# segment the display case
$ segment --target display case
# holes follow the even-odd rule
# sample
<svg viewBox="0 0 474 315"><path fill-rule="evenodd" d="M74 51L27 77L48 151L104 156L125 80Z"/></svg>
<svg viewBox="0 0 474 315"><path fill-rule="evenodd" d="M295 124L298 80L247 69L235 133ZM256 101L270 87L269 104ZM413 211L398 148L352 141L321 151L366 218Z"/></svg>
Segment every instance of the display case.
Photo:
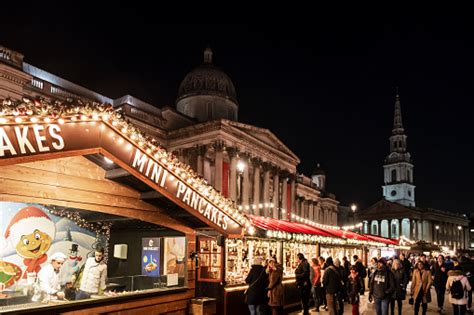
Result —
<svg viewBox="0 0 474 315"><path fill-rule="evenodd" d="M318 257L318 245L311 244L307 244L291 242L287 242L283 244L283 252L284 256L283 257L284 263L283 267L284 271L284 277L293 277L295 273L296 267L298 266L298 262L297 253L303 253L306 259L310 260L314 258Z"/></svg>
<svg viewBox="0 0 474 315"><path fill-rule="evenodd" d="M222 275L221 271L222 261L222 254L221 247L217 245L217 240L213 237L199 237L198 239L199 261L200 259L198 274L198 280L206 282L218 282L222 281Z"/></svg>

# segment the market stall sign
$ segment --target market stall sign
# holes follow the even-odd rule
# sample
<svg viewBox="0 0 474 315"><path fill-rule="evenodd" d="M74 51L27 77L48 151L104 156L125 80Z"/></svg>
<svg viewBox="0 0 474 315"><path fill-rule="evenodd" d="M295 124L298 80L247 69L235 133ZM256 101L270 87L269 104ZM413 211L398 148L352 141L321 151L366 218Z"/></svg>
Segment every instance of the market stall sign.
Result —
<svg viewBox="0 0 474 315"><path fill-rule="evenodd" d="M38 158L45 159L87 154L100 153L110 158L119 165L148 184L160 193L170 199L195 216L221 232L230 235L242 235L242 226L232 219L208 196L180 178L170 169L166 165L145 152L118 131L101 121L78 121L59 124L18 124L0 125L0 165L29 162Z"/></svg>

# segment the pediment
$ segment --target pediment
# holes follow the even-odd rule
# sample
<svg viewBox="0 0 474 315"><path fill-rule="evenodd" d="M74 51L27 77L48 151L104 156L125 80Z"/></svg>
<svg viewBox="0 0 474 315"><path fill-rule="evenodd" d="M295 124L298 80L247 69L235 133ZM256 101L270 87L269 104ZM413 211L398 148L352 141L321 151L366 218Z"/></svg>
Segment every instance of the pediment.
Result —
<svg viewBox="0 0 474 315"><path fill-rule="evenodd" d="M360 217L377 215L381 217L389 215L390 216L394 216L399 213L405 215L409 212L413 212L413 210L400 204L382 199L377 202L371 206L361 211Z"/></svg>
<svg viewBox="0 0 474 315"><path fill-rule="evenodd" d="M260 142L262 142L267 145L278 151L282 152L287 155L299 162L300 161L296 154L291 151L278 137L269 130L264 128L261 128L250 125L232 121L228 121L230 127L234 129L245 133L249 136Z"/></svg>

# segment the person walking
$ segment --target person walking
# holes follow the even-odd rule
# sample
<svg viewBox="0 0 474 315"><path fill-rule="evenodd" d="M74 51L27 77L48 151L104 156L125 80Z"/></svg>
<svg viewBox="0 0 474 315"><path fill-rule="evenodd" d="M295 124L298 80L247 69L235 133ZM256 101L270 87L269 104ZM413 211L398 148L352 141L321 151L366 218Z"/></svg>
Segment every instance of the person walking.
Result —
<svg viewBox="0 0 474 315"><path fill-rule="evenodd" d="M355 266L351 266L350 270L350 274L347 281L347 291L348 303L352 305L352 315L359 315L359 311L360 295L364 295L364 284L362 278L359 277Z"/></svg>
<svg viewBox="0 0 474 315"><path fill-rule="evenodd" d="M391 299L390 303L391 315L395 315L395 303L397 304L398 310L398 315L402 315L402 304L406 297L406 290L408 282L408 278L402 265L399 260L394 260L392 267L392 271L394 279L395 285L395 291Z"/></svg>
<svg viewBox="0 0 474 315"><path fill-rule="evenodd" d="M402 265L404 271L407 277L407 279L410 279L411 267L412 267L410 262L406 256L406 255L402 253L402 254L399 255L400 261Z"/></svg>
<svg viewBox="0 0 474 315"><path fill-rule="evenodd" d="M270 258L268 264L269 281L268 292L267 294L269 299L268 305L272 308L272 315L278 315L282 314L283 310L284 300L284 289L282 284L283 274L283 270L282 265L277 263L277 262L274 258Z"/></svg>
<svg viewBox="0 0 474 315"><path fill-rule="evenodd" d="M245 282L250 285L246 291L246 303L248 306L251 315L265 315L265 306L268 300L266 293L266 289L269 285L268 276L265 269L262 265L262 257L254 257L252 265L248 275L245 280Z"/></svg>
<svg viewBox="0 0 474 315"><path fill-rule="evenodd" d="M296 285L299 290L302 308L303 308L303 315L309 315L309 300L311 289L310 272L310 268L309 264L307 260L302 253L297 253L298 261L298 265L295 271Z"/></svg>
<svg viewBox="0 0 474 315"><path fill-rule="evenodd" d="M339 273L341 279L340 288L340 289L336 296L337 300L337 313L338 315L342 315L344 311L344 301L346 298L346 291L347 276L346 276L344 267L341 264L341 262L339 258L335 258L334 261L334 265L336 269Z"/></svg>
<svg viewBox="0 0 474 315"><path fill-rule="evenodd" d="M377 268L374 272L371 279L370 283L369 292L369 302L375 301L376 315L388 315L388 308L390 300L395 290L395 284L392 272L386 267L386 258L380 258L377 263Z"/></svg>
<svg viewBox="0 0 474 315"><path fill-rule="evenodd" d="M433 277L433 284L436 290L437 298L438 312L443 313L445 312L444 306L446 287L448 276L448 267L445 262L445 259L443 255L439 255L436 262L433 266L431 270Z"/></svg>
<svg viewBox="0 0 474 315"><path fill-rule="evenodd" d="M420 306L421 303L422 310L422 314L426 315L427 309L427 303L431 302L431 296L430 289L432 284L432 280L430 271L426 269L424 260L419 260L416 265L416 267L413 271L411 289L411 296L414 300L414 314L418 315Z"/></svg>
<svg viewBox="0 0 474 315"><path fill-rule="evenodd" d="M448 277L446 285L446 290L449 291L449 301L452 305L454 315L466 315L466 306L468 303L468 293L471 289L470 283L462 270L461 266L458 265L453 268L455 269L448 272Z"/></svg>
<svg viewBox="0 0 474 315"><path fill-rule="evenodd" d="M326 311L328 310L327 303L326 294L326 290L323 284L321 282L321 304L320 306ZM327 267L326 260L324 257L320 256L318 259L320 264L321 275L321 279L325 278L324 277L324 274Z"/></svg>
<svg viewBox="0 0 474 315"><path fill-rule="evenodd" d="M326 291L326 295L327 307L330 315L337 315L337 309L338 305L336 304L337 296L341 289L341 277L335 266L334 266L332 257L328 257L326 260L327 267L324 273L322 282L324 287Z"/></svg>
<svg viewBox="0 0 474 315"><path fill-rule="evenodd" d="M312 294L315 305L315 311L319 313L319 308L321 304L321 267L320 267L318 259L312 257L311 262L310 277L312 288Z"/></svg>

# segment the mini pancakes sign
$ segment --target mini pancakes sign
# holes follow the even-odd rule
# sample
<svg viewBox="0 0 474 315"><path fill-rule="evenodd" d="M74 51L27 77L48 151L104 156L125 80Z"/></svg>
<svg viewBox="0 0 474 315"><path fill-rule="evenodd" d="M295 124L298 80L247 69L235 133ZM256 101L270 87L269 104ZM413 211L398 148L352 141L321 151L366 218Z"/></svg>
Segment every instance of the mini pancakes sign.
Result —
<svg viewBox="0 0 474 315"><path fill-rule="evenodd" d="M84 104L78 101L63 104L59 102L51 103L41 100L33 101L26 99L16 101L8 100L0 101L0 165L19 163L40 159L50 159L58 157L100 153L107 155L131 173L147 182L156 190L174 201L190 213L229 235L241 235L243 226L251 228L250 221L238 211L232 201L224 197L209 185L190 168L160 146L155 139L148 136L121 118L120 114L109 105L99 104Z"/></svg>

